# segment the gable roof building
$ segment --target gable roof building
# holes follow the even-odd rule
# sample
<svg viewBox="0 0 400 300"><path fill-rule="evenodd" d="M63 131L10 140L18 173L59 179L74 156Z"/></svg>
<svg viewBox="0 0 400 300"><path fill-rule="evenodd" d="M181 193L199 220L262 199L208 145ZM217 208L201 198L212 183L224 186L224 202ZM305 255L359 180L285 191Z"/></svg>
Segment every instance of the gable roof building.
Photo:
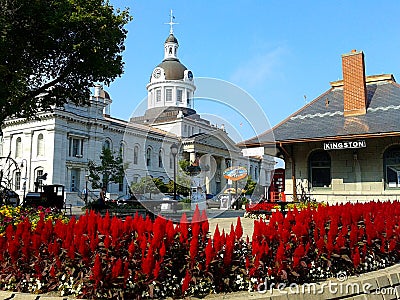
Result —
<svg viewBox="0 0 400 300"><path fill-rule="evenodd" d="M400 192L400 87L391 74L365 76L364 53L356 50L342 56L343 80L331 82L331 88L311 102L263 134L243 142L239 145L250 147L261 146L272 149L276 148L275 156L284 158L286 165L286 192L296 197L300 186L305 189L318 200L332 201L374 199L398 199ZM273 134L275 141L271 141L270 135Z"/></svg>

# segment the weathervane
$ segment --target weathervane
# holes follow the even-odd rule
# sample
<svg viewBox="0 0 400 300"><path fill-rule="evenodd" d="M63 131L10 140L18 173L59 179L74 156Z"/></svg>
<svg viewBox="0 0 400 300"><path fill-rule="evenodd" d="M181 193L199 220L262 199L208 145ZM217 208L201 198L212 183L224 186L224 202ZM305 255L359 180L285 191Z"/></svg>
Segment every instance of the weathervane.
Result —
<svg viewBox="0 0 400 300"><path fill-rule="evenodd" d="M179 24L180 23L176 23L172 21L176 18L173 16L173 12L171 8L170 13L170 22L168 23L164 23L164 24L170 25L170 34L173 34L173 25Z"/></svg>

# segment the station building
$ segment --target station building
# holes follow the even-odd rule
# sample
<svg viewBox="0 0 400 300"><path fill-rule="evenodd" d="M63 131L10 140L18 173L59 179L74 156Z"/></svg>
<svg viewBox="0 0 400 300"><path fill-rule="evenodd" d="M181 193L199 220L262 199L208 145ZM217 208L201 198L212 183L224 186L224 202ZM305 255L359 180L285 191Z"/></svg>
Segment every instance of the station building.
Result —
<svg viewBox="0 0 400 300"><path fill-rule="evenodd" d="M240 143L241 146L254 147L264 146L266 150L276 148L274 155L285 160L285 191L287 198L297 199L302 193L320 201L330 202L378 200L400 200L400 86L391 74L365 76L364 52L354 50L342 56L343 79L329 83L331 88L271 129L256 137ZM269 137L272 133L275 137L275 141L271 142Z"/></svg>

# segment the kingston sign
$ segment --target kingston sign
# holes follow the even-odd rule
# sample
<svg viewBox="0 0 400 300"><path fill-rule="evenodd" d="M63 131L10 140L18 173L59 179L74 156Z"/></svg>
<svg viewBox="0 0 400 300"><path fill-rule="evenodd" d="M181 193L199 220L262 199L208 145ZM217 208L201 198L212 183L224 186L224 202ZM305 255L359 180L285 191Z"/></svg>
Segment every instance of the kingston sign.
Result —
<svg viewBox="0 0 400 300"><path fill-rule="evenodd" d="M356 141L352 141L324 142L324 150L333 150L338 149L340 150L345 149L349 149L366 148L366 144L365 140L360 140Z"/></svg>

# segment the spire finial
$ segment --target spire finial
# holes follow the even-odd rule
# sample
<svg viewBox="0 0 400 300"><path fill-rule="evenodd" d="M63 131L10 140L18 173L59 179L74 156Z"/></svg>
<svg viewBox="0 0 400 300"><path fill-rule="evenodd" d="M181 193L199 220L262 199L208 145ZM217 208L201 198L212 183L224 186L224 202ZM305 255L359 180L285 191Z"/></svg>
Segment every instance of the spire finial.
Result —
<svg viewBox="0 0 400 300"><path fill-rule="evenodd" d="M173 34L173 25L179 24L180 23L176 23L172 21L176 18L173 16L173 12L171 8L170 13L170 22L168 23L164 23L170 25L170 34Z"/></svg>

